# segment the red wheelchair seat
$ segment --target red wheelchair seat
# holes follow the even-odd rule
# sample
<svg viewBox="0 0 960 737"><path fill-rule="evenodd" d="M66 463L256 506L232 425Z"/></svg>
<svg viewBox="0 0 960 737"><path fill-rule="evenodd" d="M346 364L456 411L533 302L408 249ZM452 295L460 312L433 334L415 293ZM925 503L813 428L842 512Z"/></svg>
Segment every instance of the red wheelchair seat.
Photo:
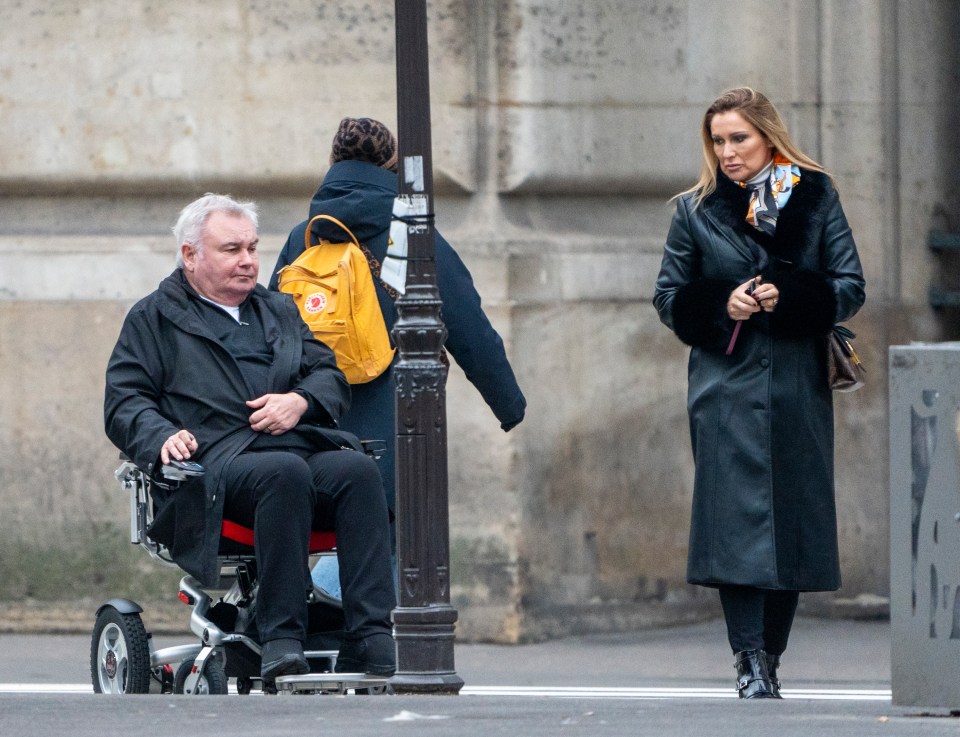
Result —
<svg viewBox="0 0 960 737"><path fill-rule="evenodd" d="M241 525L232 521L224 519L222 523L221 534L223 538L250 547L254 547L254 531L250 528ZM335 533L331 531L311 531L309 543L309 552L313 554L333 550L336 546L336 540Z"/></svg>

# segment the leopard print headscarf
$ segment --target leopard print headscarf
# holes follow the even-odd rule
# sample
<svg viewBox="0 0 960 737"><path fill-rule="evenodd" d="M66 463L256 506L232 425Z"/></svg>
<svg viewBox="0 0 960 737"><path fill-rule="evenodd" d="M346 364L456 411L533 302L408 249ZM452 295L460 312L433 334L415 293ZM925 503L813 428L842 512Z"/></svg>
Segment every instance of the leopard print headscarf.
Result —
<svg viewBox="0 0 960 737"><path fill-rule="evenodd" d="M334 137L330 159L331 164L345 160L355 160L366 161L396 173L398 161L397 142L395 136L384 124L369 118L348 118L342 120Z"/></svg>

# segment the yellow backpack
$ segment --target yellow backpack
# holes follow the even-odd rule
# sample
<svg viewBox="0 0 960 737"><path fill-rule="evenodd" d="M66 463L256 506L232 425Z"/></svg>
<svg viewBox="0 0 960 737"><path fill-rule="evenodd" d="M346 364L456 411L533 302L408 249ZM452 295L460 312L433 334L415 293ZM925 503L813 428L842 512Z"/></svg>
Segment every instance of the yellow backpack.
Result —
<svg viewBox="0 0 960 737"><path fill-rule="evenodd" d="M311 219L306 227L304 252L293 262L279 271L279 290L292 296L304 320L316 338L328 345L335 353L338 366L351 384L366 383L381 375L392 362L395 351L391 344L378 300L368 261L356 237L342 222L330 216L320 214ZM322 240L316 245L310 246L311 226L320 219L335 223L349 235L351 240L347 242L333 242Z"/></svg>

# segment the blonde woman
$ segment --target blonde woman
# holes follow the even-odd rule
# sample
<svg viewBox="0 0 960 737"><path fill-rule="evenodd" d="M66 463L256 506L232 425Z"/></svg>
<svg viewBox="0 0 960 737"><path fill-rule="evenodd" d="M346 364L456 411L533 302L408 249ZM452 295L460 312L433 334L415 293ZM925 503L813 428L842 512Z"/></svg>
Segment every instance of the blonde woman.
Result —
<svg viewBox="0 0 960 737"><path fill-rule="evenodd" d="M777 110L765 96L747 87L728 90L709 106L702 120L703 164L698 183L678 196L653 301L662 321L691 347L688 369L688 407L695 466L695 480L688 560L688 581L718 589L737 670L737 687L741 698L780 698L778 671L801 591L835 591L840 585L834 493L832 394L827 382L824 338L833 325L854 315L866 299L860 259L831 176L793 143Z"/></svg>

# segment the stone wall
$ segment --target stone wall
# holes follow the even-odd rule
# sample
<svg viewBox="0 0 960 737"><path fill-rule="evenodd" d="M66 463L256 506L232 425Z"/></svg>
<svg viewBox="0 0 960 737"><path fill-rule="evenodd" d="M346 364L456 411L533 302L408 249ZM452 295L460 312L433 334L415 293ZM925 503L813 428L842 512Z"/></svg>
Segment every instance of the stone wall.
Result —
<svg viewBox="0 0 960 737"><path fill-rule="evenodd" d="M440 228L463 256L505 341L530 405L526 422L506 436L457 368L448 387L453 594L463 637L509 642L591 629L616 629L715 613L712 596L683 583L692 474L685 408L685 349L658 321L650 301L674 194L694 181L699 162L698 124L704 108L723 88L746 83L766 91L778 104L799 144L835 173L868 276L868 304L852 323L869 369L870 386L855 395L837 397L838 497L844 588L836 596L808 598L814 611L838 611L837 601L887 593L886 345L956 337L954 323L926 307L926 288L943 273L924 245L930 227L960 226L955 188L958 4L923 0L905 6L892 0L823 0L807 3L612 0L429 1L433 134ZM103 369L125 311L173 268L171 225L181 205L205 191L223 191L261 203L264 275L291 226L299 220L325 167L329 140L342 115L367 115L396 125L392 2L304 0L129 3L26 2L0 7L0 438L0 599L157 594L168 584L124 540L128 507L112 477L116 454L102 434Z"/></svg>

